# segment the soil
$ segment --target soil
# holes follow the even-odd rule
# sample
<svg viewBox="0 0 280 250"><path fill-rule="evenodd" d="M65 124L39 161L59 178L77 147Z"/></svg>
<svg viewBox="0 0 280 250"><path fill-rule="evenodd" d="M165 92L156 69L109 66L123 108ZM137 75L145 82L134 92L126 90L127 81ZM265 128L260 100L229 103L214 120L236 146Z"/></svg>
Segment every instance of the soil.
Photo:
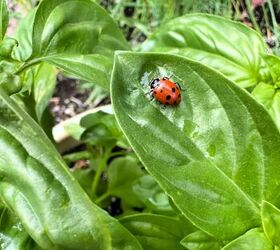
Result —
<svg viewBox="0 0 280 250"><path fill-rule="evenodd" d="M82 90L79 87L80 81L74 79L68 78L63 77L62 75L58 75L57 79L57 83L54 94L49 103L49 108L54 118L55 124L65 120L76 115L90 108L90 105L86 104L86 101L90 94L90 90Z"/></svg>

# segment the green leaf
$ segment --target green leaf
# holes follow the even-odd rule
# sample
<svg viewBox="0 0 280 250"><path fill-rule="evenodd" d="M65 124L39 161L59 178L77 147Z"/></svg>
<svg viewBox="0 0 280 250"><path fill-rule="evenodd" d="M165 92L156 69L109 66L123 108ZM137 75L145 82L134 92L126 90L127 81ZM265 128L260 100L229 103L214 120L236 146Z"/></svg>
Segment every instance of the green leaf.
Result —
<svg viewBox="0 0 280 250"><path fill-rule="evenodd" d="M270 83L277 86L278 88L280 85L280 59L277 57L273 55L262 55L262 59L264 60L269 71L272 79L271 79L272 81Z"/></svg>
<svg viewBox="0 0 280 250"><path fill-rule="evenodd" d="M86 115L86 116L82 118L80 124L86 130L82 133L81 138L81 140L85 141L93 145L107 145L111 146L117 143L118 140L122 140L123 134L118 125L114 116L111 114L106 113L102 111L98 111L98 112Z"/></svg>
<svg viewBox="0 0 280 250"><path fill-rule="evenodd" d="M174 215L174 211L170 204L169 198L156 182L152 176L148 175L144 175L136 181L135 182L133 186L133 191L140 201L144 203L149 210L155 213L163 214L168 215Z"/></svg>
<svg viewBox="0 0 280 250"><path fill-rule="evenodd" d="M35 243L32 239L26 232L23 227L21 222L19 220L10 210L6 208L2 208L1 210L0 208L0 242L1 250L34 250L41 249Z"/></svg>
<svg viewBox="0 0 280 250"><path fill-rule="evenodd" d="M14 48L13 53L13 58L18 59L16 60L24 61L28 59L31 56L32 52L32 28L34 21L36 10L37 9L34 9L30 11L30 12L27 16L20 21L17 27L13 36L18 42L18 46Z"/></svg>
<svg viewBox="0 0 280 250"><path fill-rule="evenodd" d="M47 137L36 123L6 93L1 87L0 90L0 171L0 196L19 218L24 228L39 246L45 249L125 249L142 249L136 240L120 223L90 201L88 197L71 174L63 160Z"/></svg>
<svg viewBox="0 0 280 250"><path fill-rule="evenodd" d="M139 241L143 247L143 249L156 250L181 250L186 249L180 244L180 240L188 233L192 232L193 228L191 225L187 226L188 225L182 223L178 220L171 217L161 215L143 214L133 215L121 218L120 221L128 230L134 234Z"/></svg>
<svg viewBox="0 0 280 250"><path fill-rule="evenodd" d="M280 210L276 207L268 202L264 201L262 204L262 209L261 211L263 228L266 235L275 245L280 246Z"/></svg>
<svg viewBox="0 0 280 250"><path fill-rule="evenodd" d="M220 250L222 247L222 243L218 241L214 238L202 231L197 231L195 232L190 234L185 237L181 242L181 244L185 247L190 250Z"/></svg>
<svg viewBox="0 0 280 250"><path fill-rule="evenodd" d="M98 84L104 88L108 88L112 65L113 51L116 50L128 49L128 45L114 20L107 14L105 10L91 0L42 0L36 11L33 21L32 44L32 54L24 66L19 71L20 73L23 69L41 61L47 61L79 78ZM28 23L32 22L31 16Z"/></svg>
<svg viewBox="0 0 280 250"><path fill-rule="evenodd" d="M280 93L276 87L272 85L264 83L259 83L254 89L252 92L252 96L259 102L265 106L268 111L279 129L280 129Z"/></svg>
<svg viewBox="0 0 280 250"><path fill-rule="evenodd" d="M0 0L0 14L1 18L0 23L0 42L2 41L5 35L7 27L8 27L9 15L8 9L6 4L6 0Z"/></svg>
<svg viewBox="0 0 280 250"><path fill-rule="evenodd" d="M13 50L18 44L17 40L13 39L15 38L5 37L5 40L4 38L0 45L0 57L3 58L7 59L11 59L12 52Z"/></svg>
<svg viewBox="0 0 280 250"><path fill-rule="evenodd" d="M88 81L98 85L106 89L109 89L110 75L113 64L113 60L112 56L106 56L99 54L82 55L68 54L59 54L59 55L46 58L46 62L47 61L69 73L74 77Z"/></svg>
<svg viewBox="0 0 280 250"><path fill-rule="evenodd" d="M41 63L33 69L32 68L33 79L32 92L34 100L36 104L35 111L36 111L36 115L38 120L41 121L43 113L45 110L51 97L52 97L56 83L56 71L54 67L53 66L46 63Z"/></svg>
<svg viewBox="0 0 280 250"><path fill-rule="evenodd" d="M108 176L108 191L110 195L114 195L122 199L122 201L131 206L138 207L142 207L143 204L141 203L133 191L133 183L143 175L143 171L141 169L141 165L139 165L139 161L135 158L131 157L121 157L116 159L112 161L108 168L107 174Z"/></svg>
<svg viewBox="0 0 280 250"><path fill-rule="evenodd" d="M263 232L258 229L253 229L236 239L231 242L223 248L221 249L224 250L269 250L273 250L274 248L266 237Z"/></svg>
<svg viewBox="0 0 280 250"><path fill-rule="evenodd" d="M176 18L164 24L161 28L154 32L151 36L143 45L143 51L149 51L166 52L181 55L201 62L206 65L214 68L221 72L230 79L234 81L241 87L247 87L255 85L262 79L266 77L266 73L260 72L262 65L260 54L266 53L266 47L264 42L260 35L253 30L244 25L239 22L235 22L222 17L206 14L191 14Z"/></svg>
<svg viewBox="0 0 280 250"><path fill-rule="evenodd" d="M264 108L260 105L246 92L220 74L201 64L178 56L156 53L140 53L118 52L116 56L111 88L112 101L117 120L133 148L149 172L159 183L186 217L202 230L219 239L233 239L254 227L261 225L259 205L263 199L276 205L280 203L279 195L280 161L280 135L271 118ZM146 94L149 89L149 80L154 76L172 76L172 80L180 82L182 89L182 101L179 106L162 108L156 101L151 101Z"/></svg>

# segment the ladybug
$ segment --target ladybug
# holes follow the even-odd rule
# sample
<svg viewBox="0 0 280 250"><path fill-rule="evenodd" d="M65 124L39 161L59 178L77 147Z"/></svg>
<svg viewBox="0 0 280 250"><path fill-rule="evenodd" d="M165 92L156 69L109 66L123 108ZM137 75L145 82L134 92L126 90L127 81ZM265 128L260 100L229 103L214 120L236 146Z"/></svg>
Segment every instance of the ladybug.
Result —
<svg viewBox="0 0 280 250"><path fill-rule="evenodd" d="M167 105L175 106L180 104L181 100L181 88L179 84L172 81L171 81L169 77L164 77L160 78L157 78L152 80L150 84L150 92L154 98L162 104Z"/></svg>

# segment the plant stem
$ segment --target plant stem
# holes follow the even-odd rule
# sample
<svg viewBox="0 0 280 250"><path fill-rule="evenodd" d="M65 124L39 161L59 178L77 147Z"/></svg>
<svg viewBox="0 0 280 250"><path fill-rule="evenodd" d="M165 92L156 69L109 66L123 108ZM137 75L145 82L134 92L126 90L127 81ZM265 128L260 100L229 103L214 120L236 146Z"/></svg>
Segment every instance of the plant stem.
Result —
<svg viewBox="0 0 280 250"><path fill-rule="evenodd" d="M104 200L110 196L110 191L109 193L108 191L104 193L95 200L95 203L98 204L99 204Z"/></svg>
<svg viewBox="0 0 280 250"><path fill-rule="evenodd" d="M245 1L249 16L252 22L254 27L258 33L262 34L258 24L256 20L255 16L253 12L253 8L251 3L250 0L247 0Z"/></svg>
<svg viewBox="0 0 280 250"><path fill-rule="evenodd" d="M30 67L41 62L41 58L37 58L39 59L30 60L32 61L25 62L16 70L14 74L19 74L21 73Z"/></svg>
<svg viewBox="0 0 280 250"><path fill-rule="evenodd" d="M276 19L275 14L271 0L266 1L268 2L268 4L269 8L272 21L273 27L273 32L276 38L275 43L276 41L276 47L278 50L279 44L279 40L278 42L279 37L278 26Z"/></svg>
<svg viewBox="0 0 280 250"><path fill-rule="evenodd" d="M98 167L95 175L93 181L92 185L91 192L94 198L96 195L96 193L100 178L102 174L102 173L106 167L107 161L110 156L111 151L111 147L107 148L106 148L101 161Z"/></svg>
<svg viewBox="0 0 280 250"><path fill-rule="evenodd" d="M79 151L81 152L71 153L63 156L63 157L66 162L73 162L83 159L89 159L91 155L90 154L88 151Z"/></svg>

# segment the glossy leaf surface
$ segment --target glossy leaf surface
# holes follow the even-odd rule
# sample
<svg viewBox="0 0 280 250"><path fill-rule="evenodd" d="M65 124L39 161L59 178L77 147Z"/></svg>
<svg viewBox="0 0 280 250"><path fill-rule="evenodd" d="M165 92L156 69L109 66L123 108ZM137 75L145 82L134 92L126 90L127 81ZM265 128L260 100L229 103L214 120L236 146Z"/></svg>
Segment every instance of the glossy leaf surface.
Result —
<svg viewBox="0 0 280 250"><path fill-rule="evenodd" d="M0 242L1 250L34 250L41 249L35 243L29 235L24 229L21 223L17 217L8 209L3 207L4 208L0 208Z"/></svg>
<svg viewBox="0 0 280 250"><path fill-rule="evenodd" d="M0 196L19 218L24 228L40 247L47 249L122 249L142 249L136 240L120 223L90 201L88 197L68 170L68 168L52 144L37 124L8 96L4 90L0 87L0 95L1 101L0 114Z"/></svg>
<svg viewBox="0 0 280 250"><path fill-rule="evenodd" d="M240 87L247 87L255 85L262 79L267 77L261 73L262 64L260 54L266 53L266 47L262 38L253 30L240 23L229 20L222 17L205 14L191 14L176 18L164 24L161 28L154 32L151 36L143 45L143 51L151 51L166 52L185 56L192 59L199 61L206 65L214 68L221 72L226 76L237 83Z"/></svg>
<svg viewBox="0 0 280 250"><path fill-rule="evenodd" d="M182 57L171 55L152 53L132 53L118 52L116 56L111 88L113 106L118 121L133 148L149 172L154 176L161 186L171 197L180 210L198 227L219 239L233 239L254 227L261 225L260 210L258 205L264 199L274 204L279 204L280 150L280 135L271 118L264 108L260 105L244 91L218 73L200 64ZM156 102L151 100L145 94L149 88L149 80L154 76L172 76L172 80L180 82L182 89L182 101L178 107L162 107Z"/></svg>
<svg viewBox="0 0 280 250"><path fill-rule="evenodd" d="M185 249L181 244L180 246L180 241L184 234L192 232L192 227L188 228L186 225L175 219L170 217L160 215L144 214L134 215L125 217L120 219L120 222L134 234L141 243L144 249L155 250L181 250Z"/></svg>
<svg viewBox="0 0 280 250"><path fill-rule="evenodd" d="M117 49L128 49L127 44L121 32L111 17L98 5L92 1L88 0L45 0L41 2L36 11L33 23L33 29L31 42L32 44L32 53L31 58L27 61L27 65L35 63L39 61L47 61L78 77L108 88L109 80L108 72L111 72L113 51Z"/></svg>

